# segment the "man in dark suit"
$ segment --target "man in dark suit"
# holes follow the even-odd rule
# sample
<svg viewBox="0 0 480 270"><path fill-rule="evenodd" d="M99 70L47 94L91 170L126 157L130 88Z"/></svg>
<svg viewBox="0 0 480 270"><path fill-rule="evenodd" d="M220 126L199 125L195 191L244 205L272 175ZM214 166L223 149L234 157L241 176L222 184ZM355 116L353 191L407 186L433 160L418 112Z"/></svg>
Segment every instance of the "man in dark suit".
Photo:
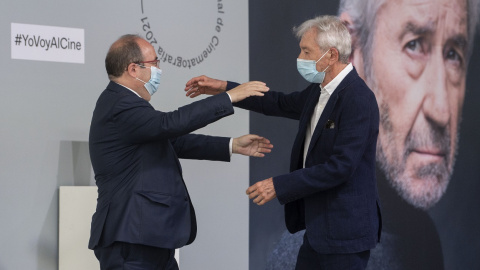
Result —
<svg viewBox="0 0 480 270"><path fill-rule="evenodd" d="M351 51L351 40L348 30L338 18L331 16L322 16L305 22L296 29L301 51L297 63L298 71L312 84L304 90L286 95L280 92L268 92L262 97L249 98L234 105L267 115L278 116L299 120L299 129L292 149L290 173L271 178L258 182L246 190L253 202L261 206L277 196L280 203L285 205L285 219L288 230L292 233L306 229L305 236L297 258L296 269L365 269L369 258L370 249L374 248L380 237L381 223L380 211L375 173L375 156L379 124L379 111L375 96L348 61ZM186 85L187 95L194 96L204 93L213 94L229 89L237 84L215 80L204 76L191 79Z"/></svg>
<svg viewBox="0 0 480 270"><path fill-rule="evenodd" d="M135 35L125 35L112 44L106 57L105 63L110 82L98 99L91 123L89 143L91 160L98 189L98 199L96 211L92 219L89 248L93 249L102 269L179 269L174 258L174 249L192 243L196 235L196 222L194 210L182 176L182 171L178 158L229 161L231 152L260 157L269 152L272 146L268 140L256 135L247 135L234 139L201 135L188 134L193 131L233 113L232 103L253 95L261 96L268 88L262 82L251 82L240 86L227 92L180 108L173 112L156 111L148 102L159 86L161 71L158 67L159 62L154 49L149 42Z"/></svg>

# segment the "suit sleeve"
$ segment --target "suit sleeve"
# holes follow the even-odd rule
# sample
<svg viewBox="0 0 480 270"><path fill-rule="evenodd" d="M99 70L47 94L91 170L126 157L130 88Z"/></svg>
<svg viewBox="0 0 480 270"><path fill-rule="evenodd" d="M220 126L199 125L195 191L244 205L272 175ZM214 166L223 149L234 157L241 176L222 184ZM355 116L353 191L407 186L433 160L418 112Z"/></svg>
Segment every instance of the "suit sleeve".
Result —
<svg viewBox="0 0 480 270"><path fill-rule="evenodd" d="M364 155L366 147L376 143L376 139L378 134L378 108L375 98L372 94L363 96L351 95L344 102L338 134L334 144L332 154L325 163L318 164L314 166L294 171L288 174L278 176L273 178L274 186L280 203L285 204L308 196L314 193L330 189L335 187L349 180L359 164Z"/></svg>
<svg viewBox="0 0 480 270"><path fill-rule="evenodd" d="M307 100L310 91L307 91L316 85L310 85L308 88L300 92L295 92L287 94L281 92L269 91L262 97L250 97L240 102L234 103L234 106L240 108L257 112L265 115L289 118L295 120L299 120L303 108ZM227 82L227 90L236 87L238 84L231 82Z"/></svg>
<svg viewBox="0 0 480 270"><path fill-rule="evenodd" d="M227 94L223 93L203 100L197 101L171 112L165 112L157 111L147 102L141 99L133 99L129 97L120 98L116 105L113 120L122 138L118 138L133 143L139 143L152 141L162 139L172 139L189 133L203 127L224 117L234 113L233 107Z"/></svg>
<svg viewBox="0 0 480 270"><path fill-rule="evenodd" d="M206 160L223 161L230 161L230 157L229 144L230 138L204 135L198 134L187 134L171 140L173 146L179 158L188 159Z"/></svg>

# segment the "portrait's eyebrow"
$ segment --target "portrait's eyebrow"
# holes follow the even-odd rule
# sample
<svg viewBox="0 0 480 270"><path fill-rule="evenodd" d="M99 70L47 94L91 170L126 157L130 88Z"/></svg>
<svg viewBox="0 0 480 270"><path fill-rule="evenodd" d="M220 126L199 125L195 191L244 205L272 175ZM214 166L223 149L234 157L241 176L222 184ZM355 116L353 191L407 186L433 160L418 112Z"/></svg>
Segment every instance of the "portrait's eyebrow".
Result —
<svg viewBox="0 0 480 270"><path fill-rule="evenodd" d="M459 33L451 37L449 37L446 43L447 44L452 44L453 46L459 48L465 55L467 48L467 38L465 34L463 34Z"/></svg>
<svg viewBox="0 0 480 270"><path fill-rule="evenodd" d="M399 40L400 42L407 33L411 33L417 36L421 36L430 35L435 31L435 24L432 22L430 22L425 25L420 25L416 23L409 21L404 26L402 31L399 36Z"/></svg>

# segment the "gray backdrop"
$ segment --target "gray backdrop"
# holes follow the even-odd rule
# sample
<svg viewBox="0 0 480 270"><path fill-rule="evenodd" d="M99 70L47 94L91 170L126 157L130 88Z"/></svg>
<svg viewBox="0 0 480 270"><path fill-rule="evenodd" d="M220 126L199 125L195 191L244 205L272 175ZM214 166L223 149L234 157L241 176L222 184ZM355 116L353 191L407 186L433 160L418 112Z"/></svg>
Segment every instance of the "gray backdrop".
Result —
<svg viewBox="0 0 480 270"><path fill-rule="evenodd" d="M58 251L58 187L62 185L89 185L93 184L87 145L89 125L96 100L108 82L104 66L104 58L110 44L120 36L127 33L135 33L146 36L151 30L162 49L176 60L178 56L187 59L200 57L216 35L215 46L201 64L194 67L180 67L168 63L168 57L161 64L163 71L161 87L152 99L152 106L165 111L173 110L192 101L185 97L183 89L188 78L203 74L240 81L248 81L248 2L235 0L143 1L84 1L20 0L0 2L0 49L2 96L0 103L0 180L1 184L0 195L0 270L21 269L57 269ZM198 223L198 236L194 244L179 251L182 269L198 269L199 264L208 269L246 269L248 265L248 199L244 193L248 185L248 158L235 156L231 163L182 161L186 181L197 213ZM85 29L85 64L65 63L11 59L11 49L14 44L10 36L12 22L17 23ZM226 136L238 136L248 133L248 112L237 110L234 115L203 129L201 133ZM150 29L143 26L148 20Z"/></svg>

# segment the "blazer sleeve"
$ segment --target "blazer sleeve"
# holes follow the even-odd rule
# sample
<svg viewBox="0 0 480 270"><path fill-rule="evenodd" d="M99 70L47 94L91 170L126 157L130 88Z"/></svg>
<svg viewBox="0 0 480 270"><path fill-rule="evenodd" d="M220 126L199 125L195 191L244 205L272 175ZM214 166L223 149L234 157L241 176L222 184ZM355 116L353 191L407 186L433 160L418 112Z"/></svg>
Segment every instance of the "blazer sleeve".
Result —
<svg viewBox="0 0 480 270"><path fill-rule="evenodd" d="M323 163L318 164L311 167L300 169L284 175L278 176L273 178L274 186L280 203L283 204L303 198L317 192L327 190L335 187L349 180L364 156L367 147L374 147L377 138L379 118L378 108L373 92L366 95L360 95L351 94L345 99L341 109L341 123L339 123L339 130L334 143L332 155ZM324 142L318 141L318 143L326 143Z"/></svg>
<svg viewBox="0 0 480 270"><path fill-rule="evenodd" d="M203 127L224 117L233 114L234 112L230 99L226 93L222 93L190 104L179 108L171 112L163 112L155 110L149 103L142 99L132 99L131 96L120 98L115 106L113 114L113 120L118 130L118 134L122 134L123 138L118 138L133 143L140 143L163 139L172 139L189 133Z"/></svg>
<svg viewBox="0 0 480 270"><path fill-rule="evenodd" d="M311 89L316 85L318 88L318 84L312 84L303 91L286 94L281 92L269 91L262 97L250 97L233 105L237 107L257 112L265 115L289 118L295 120L299 120L303 108L306 102ZM239 84L231 82L227 82L227 90L233 88Z"/></svg>
<svg viewBox="0 0 480 270"><path fill-rule="evenodd" d="M204 135L198 134L187 134L171 140L173 146L175 150L178 157L185 159L207 160L222 161L230 161L230 155L229 146L230 138Z"/></svg>

